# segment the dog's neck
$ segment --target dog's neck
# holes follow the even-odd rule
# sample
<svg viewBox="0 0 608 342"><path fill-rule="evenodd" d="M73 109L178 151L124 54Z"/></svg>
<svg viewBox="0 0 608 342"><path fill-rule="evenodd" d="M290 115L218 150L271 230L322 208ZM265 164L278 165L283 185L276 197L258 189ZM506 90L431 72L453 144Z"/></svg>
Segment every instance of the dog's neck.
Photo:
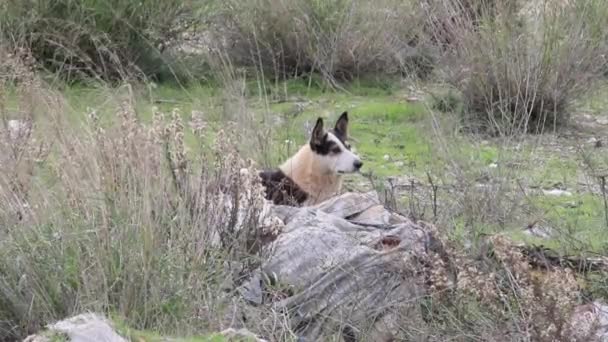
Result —
<svg viewBox="0 0 608 342"><path fill-rule="evenodd" d="M309 144L306 144L293 156L280 166L281 171L292 180L303 190L309 195L304 205L314 205L324 201L336 195L340 192L342 181L342 176L336 173L321 169L315 162L312 151Z"/></svg>

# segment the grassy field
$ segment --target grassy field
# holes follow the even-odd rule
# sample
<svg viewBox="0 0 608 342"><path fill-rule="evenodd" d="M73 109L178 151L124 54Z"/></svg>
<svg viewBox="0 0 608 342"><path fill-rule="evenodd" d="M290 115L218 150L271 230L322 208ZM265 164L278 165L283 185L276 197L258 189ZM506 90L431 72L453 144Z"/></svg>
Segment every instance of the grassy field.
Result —
<svg viewBox="0 0 608 342"><path fill-rule="evenodd" d="M306 143L317 116L332 122L345 110L350 114L350 140L365 164L360 174L346 175L344 191L377 191L386 207L414 219L433 223L465 281L472 268L478 280L470 294L455 285L421 299L429 335L439 340L488 340L515 331L530 340L559 340L574 305L608 299L608 273L552 266L543 272L522 266L522 256L508 248L507 264L486 249L489 241L502 236L517 245L549 247L560 256L591 258L608 255L608 139L608 62L608 8L602 0L574 0L562 5L548 0L527 3L457 0L359 2L353 1L258 0L221 2L152 0L137 3L125 0L36 0L38 11L31 13L14 0L0 6L0 340L20 338L58 319L88 310L112 315L120 331L133 340L160 341L163 336L180 336L185 341L223 341L216 333L233 321L235 287L262 263L246 236L258 228L253 225L237 233L226 211L211 209L222 188L240 193L234 178L242 167L274 168ZM268 307L260 307L250 327L272 341L293 338L289 320ZM15 138L9 132L9 120L33 120L33 131ZM245 212L252 222L261 209L253 204ZM497 289L495 301L487 303L486 289ZM571 277L579 287L572 291Z"/></svg>
<svg viewBox="0 0 608 342"><path fill-rule="evenodd" d="M407 87L396 85L381 87L373 83L355 84L345 91L324 90L317 85L311 86L303 81L291 81L257 94L257 82L243 82L244 92L240 98L226 99L219 88L211 86L181 88L170 85L153 86L135 91L137 118L150 125L155 108L168 112L177 109L187 124L197 115L206 123L205 135L208 147L215 135L231 118L227 118L225 101L241 101L252 114L245 118L234 116L238 129L254 138L263 134L267 144L264 151L253 141L242 141L244 155L253 159L263 168L275 167L305 143L316 117L322 117L331 122L343 111L348 111L352 117L351 136L357 151L366 163L362 174L347 176L347 189L364 191L374 187L386 192L392 183L400 210L409 211L414 205L422 212L410 213L431 220L440 220L442 229L459 234L465 232L475 235L502 232L523 241L541 243L556 248L563 248L564 253L587 251L602 252L608 242L603 230L607 229L600 180L595 174L603 169L605 147L595 145L608 128L601 101L606 92L601 92L586 101L586 109L575 115L574 125L566 130L514 139L465 134L460 131L460 124L454 115L434 109L439 92L436 88L413 83ZM62 90L70 109L69 117L75 131L85 123L87 110L95 109L103 122L113 122L122 89L83 87L70 87ZM503 207L479 221L457 205L467 194L455 190L481 191L479 205ZM535 222L544 222L557 233L549 239L539 239L524 233L524 228ZM442 208L434 218L429 198L429 175L438 188L439 204ZM185 140L189 153L196 155L202 148L191 129L185 131ZM484 187L500 193L483 195ZM496 203L484 203L486 196L496 199ZM414 183L414 194L409 190Z"/></svg>
<svg viewBox="0 0 608 342"><path fill-rule="evenodd" d="M351 141L366 164L361 173L347 176L345 188L351 191L366 191L376 189L389 207L411 217L433 222L460 248L474 250L483 237L501 233L518 242L549 247L565 255L588 255L605 254L608 243L604 198L596 172L605 160L605 149L590 138L601 138L607 127L601 123L605 116L599 99L604 92L587 101L587 109L575 115L575 124L565 130L534 136L500 138L463 132L457 114L436 110L436 99L439 87L416 83L386 87L356 84L346 91L327 90L298 81L292 81L259 93L256 82L243 82L242 91L237 95L222 88L206 85L181 88L171 85L151 85L144 87L71 86L58 89L56 93L64 103L62 134L76 139L89 139L93 127L87 113L95 112L101 125L111 131L120 120L121 103L126 99L132 103L134 118L149 128L154 126L154 112L176 113L183 123L185 152L195 165L205 165L219 130L234 127L236 140L231 141L245 158L252 158L261 167L274 167L306 142L312 123L320 116L332 122L345 109L351 114ZM56 169L61 152L49 154L45 162L36 164L33 181L39 187L51 189L61 184ZM57 123L55 114L48 116L36 115L36 137L41 140L56 139L51 132ZM602 298L608 293L606 278L600 274L589 274L583 281L585 289ZM17 93L7 97L6 111L17 114L24 99ZM82 213L69 219L79 231L97 220ZM171 296L164 310L179 310L181 300ZM112 225L130 221L128 212L117 213ZM81 266L69 257L64 267L78 273ZM146 341L159 340L153 333L131 333ZM203 132L195 132L193 122L203 123ZM175 118L168 114L164 120L170 126ZM37 226L51 234L56 228ZM28 240L26 245L33 246L44 242ZM115 307L119 317L129 313ZM210 337L191 341L216 341ZM82 253L74 249L74 259ZM231 109L240 114L231 117ZM138 238L127 233L127 239ZM6 118L18 119L20 114Z"/></svg>

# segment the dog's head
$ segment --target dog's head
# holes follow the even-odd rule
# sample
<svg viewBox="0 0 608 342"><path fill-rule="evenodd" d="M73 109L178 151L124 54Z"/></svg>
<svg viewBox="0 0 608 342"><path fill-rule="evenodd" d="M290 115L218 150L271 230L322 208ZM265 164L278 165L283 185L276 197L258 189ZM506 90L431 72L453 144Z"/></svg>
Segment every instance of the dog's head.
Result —
<svg viewBox="0 0 608 342"><path fill-rule="evenodd" d="M361 168L363 164L360 158L351 151L351 147L347 141L348 133L348 112L343 112L337 121L333 129L326 131L323 126L323 118L318 118L310 139L310 146L314 156L316 163L319 167L323 168L325 172L340 173L351 173L356 172Z"/></svg>

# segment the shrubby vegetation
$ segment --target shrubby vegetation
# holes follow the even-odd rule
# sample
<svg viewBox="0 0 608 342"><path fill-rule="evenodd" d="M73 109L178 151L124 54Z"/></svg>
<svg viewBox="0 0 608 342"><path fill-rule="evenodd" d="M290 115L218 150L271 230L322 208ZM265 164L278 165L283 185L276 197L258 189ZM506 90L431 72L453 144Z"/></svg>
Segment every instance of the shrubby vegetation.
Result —
<svg viewBox="0 0 608 342"><path fill-rule="evenodd" d="M90 309L117 315L137 328L185 334L215 331L222 327L222 315L231 313L230 291L259 263L256 226L236 234L231 218L236 213L211 211L221 189L239 197L238 169L251 166L234 145L266 154L288 148L272 145L270 120L254 116L260 106L267 113L272 101L285 101L286 95L270 99L267 95L306 86L316 92L344 90L364 79L383 85L405 77L412 83L439 85L430 108L458 118L453 131L481 132L506 137L542 132L567 125L573 109L606 76L608 49L608 3L602 0L540 1L440 0L410 1L315 0L185 1L153 0L4 0L0 5L0 282L0 337L19 338L58 318ZM461 140L445 141L437 134L436 145L447 150L435 162L443 162L438 178L428 172L429 181L451 180L459 190L434 190L445 210L432 213L437 224L455 228L443 235L453 243L452 255L463 266L460 287L470 290L445 298L444 265L437 265L438 295L424 300L429 326L447 336L485 338L500 336L504 330L529 331L528 338L547 341L566 337L568 313L583 294L573 290L575 279L570 271L555 270L546 281L538 278L524 266L523 256L512 251L502 239L494 240L498 258L489 260L484 246L463 247L486 232L473 230L481 225L504 228L508 219L534 221L543 207L531 205L529 194L512 195L523 177L501 174L501 181L478 187L478 180L488 178L487 163L503 170L494 149L483 145L479 151L482 167L472 162L470 150L454 152ZM423 133L399 127L418 120L414 109L401 104L378 114L381 102L370 104L368 120L356 127L374 148L376 142L366 126L385 120L388 139L398 139L408 153L428 153L411 147ZM171 81L189 81L198 86L219 89L210 99L189 99L187 114L160 99L151 99L160 109L141 108L156 86ZM85 109L69 107L68 86L94 85L99 102ZM11 118L31 119L34 129L14 137L3 132ZM592 273L586 292L606 296L608 275ZM259 332L279 339L291 335L283 316L275 326L259 326ZM585 218L597 212L587 196L574 197ZM418 214L413 195L404 203L392 197L393 210L405 205L413 218ZM246 212L252 223L259 212L254 199ZM290 108L294 117L305 110L305 100ZM259 315L279 315L261 308ZM386 157L384 151L377 147L378 159ZM220 124L210 128L213 114ZM551 293L538 293L540 287L550 288ZM491 296L503 296L488 305ZM230 125L238 120L240 132ZM602 168L594 165L594 178ZM569 239L578 248L584 243ZM572 171L565 167L558 176Z"/></svg>
<svg viewBox="0 0 608 342"><path fill-rule="evenodd" d="M136 76L157 79L201 79L192 72L207 73L199 67L183 64L194 61L173 53L185 33L198 37L198 42L207 53L229 59L233 65L262 71L279 79L319 73L331 87L340 87L340 82L362 76L387 77L400 74L428 77L433 70L462 92L466 108L465 125L503 135L522 131L537 132L566 123L570 105L593 86L593 82L605 69L607 48L606 5L600 0L563 3L557 0L522 2L517 1L453 0L402 1L384 0L377 2L354 0L311 1L305 0L203 1L169 1L29 0L25 2L8 0L0 8L3 39L29 49L42 66L69 79L93 76L113 80Z"/></svg>
<svg viewBox="0 0 608 342"><path fill-rule="evenodd" d="M500 2L490 7L482 7L479 18L460 14L464 11L456 1L445 1L435 8L437 12L453 20L441 22L450 34L450 47L444 57L449 82L461 91L466 105L465 125L483 125L485 130L502 135L524 132L539 132L568 123L572 103L594 87L594 82L600 78L607 62L606 55L608 51L608 32L605 28L608 21L608 8L603 1L575 1L568 5L556 1L543 7L542 2L529 2L516 7L512 1Z"/></svg>
<svg viewBox="0 0 608 342"><path fill-rule="evenodd" d="M91 77L100 77L106 80L117 80L136 75L152 78L168 73L173 61L163 53L179 36L186 29L198 22L196 1L145 0L141 1L119 0L62 0L58 1L40 0L6 0L0 7L0 27L4 39L17 45L30 49L32 54L46 69L70 80Z"/></svg>

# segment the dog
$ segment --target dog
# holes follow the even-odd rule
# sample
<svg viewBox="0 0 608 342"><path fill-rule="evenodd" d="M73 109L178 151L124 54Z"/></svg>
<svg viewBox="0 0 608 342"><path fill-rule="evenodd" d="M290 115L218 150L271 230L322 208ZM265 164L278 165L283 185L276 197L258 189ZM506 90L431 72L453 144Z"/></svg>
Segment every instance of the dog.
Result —
<svg viewBox="0 0 608 342"><path fill-rule="evenodd" d="M303 145L296 154L283 163L277 170L266 170L259 173L265 192L266 199L278 205L301 206L309 206L318 204L336 195L340 192L343 174L354 173L359 171L363 165L361 158L351 151L351 147L348 142L348 112L343 112L336 122L334 128L328 131L324 130L324 123L322 118L318 118L307 144Z"/></svg>

